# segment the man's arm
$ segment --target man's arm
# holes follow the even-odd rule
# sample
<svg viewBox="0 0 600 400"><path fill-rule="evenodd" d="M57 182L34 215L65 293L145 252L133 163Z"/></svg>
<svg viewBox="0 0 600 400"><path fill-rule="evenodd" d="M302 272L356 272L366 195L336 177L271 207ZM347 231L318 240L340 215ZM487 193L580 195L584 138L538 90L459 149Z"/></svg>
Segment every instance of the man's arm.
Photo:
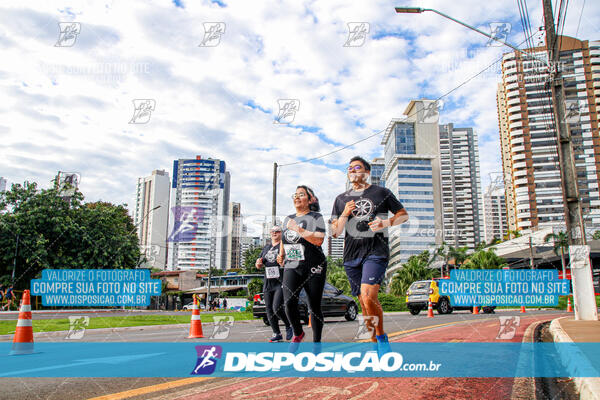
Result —
<svg viewBox="0 0 600 400"><path fill-rule="evenodd" d="M391 218L383 220L378 217L373 221L369 223L369 226L372 231L375 232L391 226L399 225L409 220L408 214L404 208L402 208L391 217Z"/></svg>

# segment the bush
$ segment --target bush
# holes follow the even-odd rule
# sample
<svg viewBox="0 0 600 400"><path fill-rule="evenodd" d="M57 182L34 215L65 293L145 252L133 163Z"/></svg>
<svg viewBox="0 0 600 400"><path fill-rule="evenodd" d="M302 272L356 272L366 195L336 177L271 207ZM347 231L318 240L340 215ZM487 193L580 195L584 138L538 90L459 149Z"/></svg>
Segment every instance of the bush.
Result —
<svg viewBox="0 0 600 400"><path fill-rule="evenodd" d="M379 300L382 306L384 312L401 311L409 311L406 305L406 301L405 296L397 296L389 294L381 293L379 295Z"/></svg>

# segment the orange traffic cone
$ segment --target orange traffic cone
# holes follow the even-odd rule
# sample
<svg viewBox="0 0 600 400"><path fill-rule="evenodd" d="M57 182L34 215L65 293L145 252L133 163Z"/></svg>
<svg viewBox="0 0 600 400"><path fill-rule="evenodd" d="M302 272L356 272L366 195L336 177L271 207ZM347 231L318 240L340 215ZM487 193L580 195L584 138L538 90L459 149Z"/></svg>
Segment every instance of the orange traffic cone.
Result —
<svg viewBox="0 0 600 400"><path fill-rule="evenodd" d="M199 309L198 300L194 295L194 303L192 307L192 311L190 331L188 338L203 338L203 333L201 319Z"/></svg>
<svg viewBox="0 0 600 400"><path fill-rule="evenodd" d="M478 315L479 313L478 307L477 306L473 306L473 313L474 315Z"/></svg>
<svg viewBox="0 0 600 400"><path fill-rule="evenodd" d="M429 318L433 318L434 317L432 305L431 300L429 300L428 305L428 313L427 317Z"/></svg>
<svg viewBox="0 0 600 400"><path fill-rule="evenodd" d="M311 320L311 316L309 313L308 327L312 327Z"/></svg>
<svg viewBox="0 0 600 400"><path fill-rule="evenodd" d="M25 289L22 300L15 333L13 341L13 345L10 354L13 355L32 354L34 346L32 323L32 317L30 299L30 291Z"/></svg>
<svg viewBox="0 0 600 400"><path fill-rule="evenodd" d="M521 313L526 313L526 311L525 306L521 306L520 314Z"/></svg>
<svg viewBox="0 0 600 400"><path fill-rule="evenodd" d="M572 303L571 305L570 295L568 298L567 310L565 311L569 312L573 312Z"/></svg>

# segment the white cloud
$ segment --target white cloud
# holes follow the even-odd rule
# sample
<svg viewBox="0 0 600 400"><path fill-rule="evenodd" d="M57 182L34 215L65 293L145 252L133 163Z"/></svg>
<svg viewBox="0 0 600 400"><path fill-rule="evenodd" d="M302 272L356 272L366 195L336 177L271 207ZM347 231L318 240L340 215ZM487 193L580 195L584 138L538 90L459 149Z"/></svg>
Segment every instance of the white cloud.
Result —
<svg viewBox="0 0 600 400"><path fill-rule="evenodd" d="M397 15L389 1L350 3L342 1L260 3L228 0L224 8L209 2L184 1L185 9L175 7L169 0L144 2L99 2L51 1L28 8L19 2L2 3L0 34L3 62L0 68L0 112L3 122L0 173L14 183L33 179L45 187L59 169L82 173L82 189L88 200L104 200L132 205L136 179L160 168L172 172L172 160L200 155L223 158L232 174L231 200L241 202L243 214L270 213L272 162L285 164L323 154L385 128L391 118L400 117L410 99L442 96L500 57L504 49L484 46L488 39L432 13L417 15ZM474 127L479 133L483 186L489 173L500 170L495 95L497 76L489 72L447 95L441 121ZM355 153L373 157L383 153L379 136L328 157L321 162L300 164L281 168L279 181L278 210L282 213L292 212L290 195L298 183L310 184L319 195L324 212L329 212L335 195L344 189L345 176L339 168ZM417 2L419 6L436 8L482 29L488 29L490 22L505 21L512 23L511 42L522 42L517 9L513 1L482 2L474 0L449 3L439 0ZM272 124L280 98L300 99L300 109L292 125L317 128L317 132L304 132L298 127ZM73 47L55 47L59 21L80 21L82 30ZM363 47L344 47L348 22L369 22L371 31ZM597 40L598 4L587 2L578 36ZM133 99L156 99L156 108L148 124L132 126ZM226 30L218 47L198 47L204 35L203 22L225 22ZM570 6L565 33L575 34L581 5L581 0ZM530 15L536 29L541 19L541 6L530 3Z"/></svg>

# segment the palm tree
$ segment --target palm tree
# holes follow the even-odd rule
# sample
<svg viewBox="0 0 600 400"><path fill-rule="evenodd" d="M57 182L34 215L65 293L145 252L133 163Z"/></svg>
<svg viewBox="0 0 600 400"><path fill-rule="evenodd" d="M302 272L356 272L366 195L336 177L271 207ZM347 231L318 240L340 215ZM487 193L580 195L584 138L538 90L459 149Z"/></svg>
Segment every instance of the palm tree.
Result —
<svg viewBox="0 0 600 400"><path fill-rule="evenodd" d="M462 264L461 268L468 269L497 269L502 267L506 265L505 260L501 257L495 254L495 248L489 248L478 251L474 253Z"/></svg>
<svg viewBox="0 0 600 400"><path fill-rule="evenodd" d="M390 285L390 293L399 296L403 296L414 281L432 279L436 272L427 266L430 259L429 251L426 251L416 256L411 256L408 260L392 277Z"/></svg>
<svg viewBox="0 0 600 400"><path fill-rule="evenodd" d="M553 250L556 255L559 255L559 249L560 251L561 261L562 267L563 279L566 279L566 273L565 260L564 253L569 249L568 237L565 232L559 232L558 234L552 233L547 234L544 239L545 244L551 240L553 241Z"/></svg>
<svg viewBox="0 0 600 400"><path fill-rule="evenodd" d="M520 231L516 230L508 230L504 237L504 240L509 240L515 238L521 237L522 235Z"/></svg>

